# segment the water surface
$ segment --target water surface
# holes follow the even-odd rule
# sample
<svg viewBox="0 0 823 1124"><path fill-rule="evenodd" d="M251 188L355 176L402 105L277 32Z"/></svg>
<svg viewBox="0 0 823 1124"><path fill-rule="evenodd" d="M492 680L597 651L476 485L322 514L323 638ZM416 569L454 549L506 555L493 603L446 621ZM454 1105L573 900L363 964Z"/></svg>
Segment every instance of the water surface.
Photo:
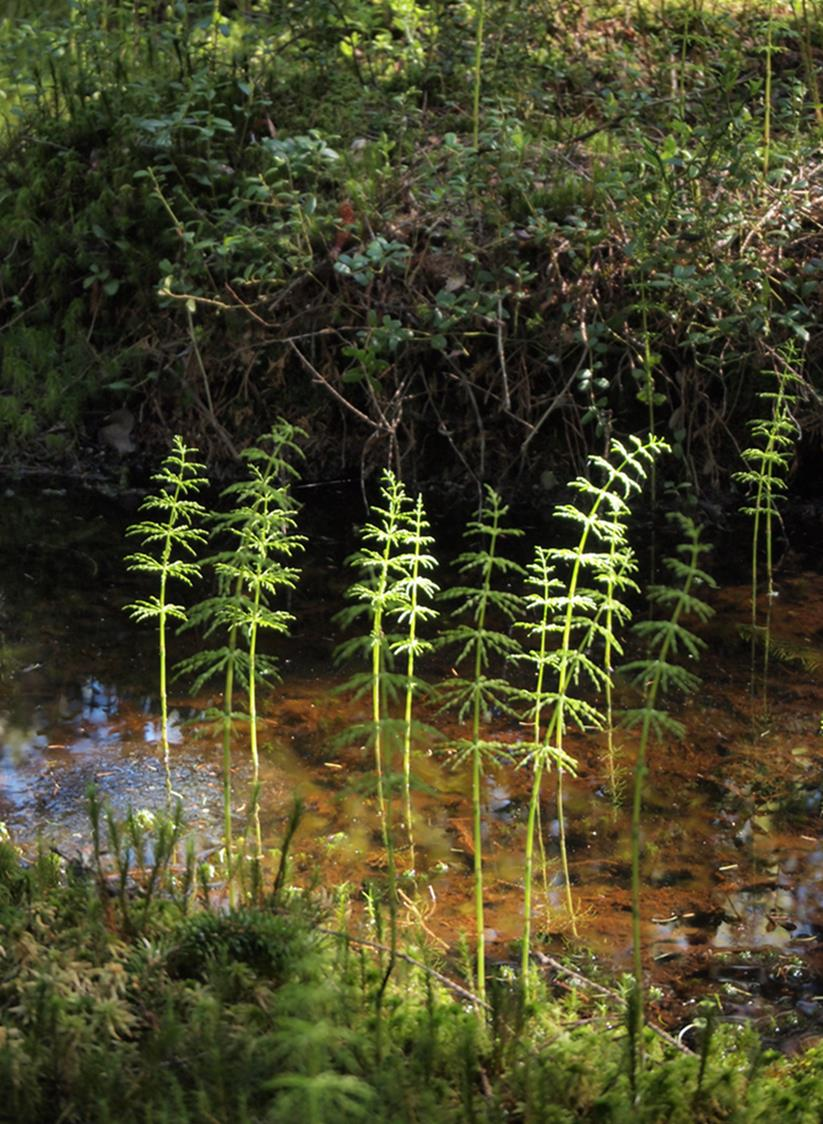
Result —
<svg viewBox="0 0 823 1124"><path fill-rule="evenodd" d="M644 821L644 937L653 971L668 986L662 1005L681 1017L703 987L721 988L729 1015L789 1022L808 1034L817 1027L823 940L823 864L820 718L823 713L823 577L790 557L781 571L773 615L774 648L768 698L751 705L746 576L712 596L717 615L702 631L708 645L701 692L679 709L686 738L652 748ZM68 857L88 855L87 788L93 783L121 816L130 808L162 809L166 798L159 740L155 642L152 627L133 625L121 607L147 588L122 565L124 527L134 519L139 497L11 484L6 489L0 519L0 818L25 848L46 841ZM283 683L263 694L260 731L263 781L262 820L268 844L276 845L294 794L302 794L307 810L297 841L296 877L357 888L386 871L375 810L371 750L340 733L363 716L363 704L338 691L345 674L333 666L332 651L341 638L333 621L348 580L342 563L362 508L355 492L305 489L303 523L311 536L304 577L290 607L297 617L292 639L279 649ZM408 920L448 948L472 928L472 838L467 770L452 767L443 743L460 732L455 723L435 718L445 739L421 741L415 763L416 876L407 878ZM580 777L566 782L571 866L580 940L622 969L630 965L629 815L605 794L604 738L595 733L570 738L570 750L580 759ZM529 771L507 767L488 776L486 788L487 936L492 955L510 959L522 926L522 854ZM171 698L172 779L200 854L209 855L220 846L222 791L220 731L204 716L215 698L205 693L193 699L179 682ZM537 935L547 948L574 948L556 862L557 806L550 777L542 809L548 863L538 896ZM237 830L245 824L250 769L240 733L233 777ZM634 742L627 733L618 737L625 785L629 783ZM496 733L513 743L520 734L515 723L500 721ZM177 655L187 654L194 640L179 639ZM627 687L618 683L618 702L631 702ZM401 868L411 863L401 847Z"/></svg>

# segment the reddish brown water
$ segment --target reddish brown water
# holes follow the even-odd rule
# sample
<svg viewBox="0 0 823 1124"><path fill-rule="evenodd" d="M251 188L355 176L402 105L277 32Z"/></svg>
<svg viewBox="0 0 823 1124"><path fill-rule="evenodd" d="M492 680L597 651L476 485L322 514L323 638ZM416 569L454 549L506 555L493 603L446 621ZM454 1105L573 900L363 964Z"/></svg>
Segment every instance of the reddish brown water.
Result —
<svg viewBox="0 0 823 1124"><path fill-rule="evenodd" d="M728 1016L769 1020L784 1034L815 1034L823 990L823 865L820 719L823 712L823 578L788 559L781 570L772 619L772 651L768 699L750 700L750 647L741 633L749 618L749 585L726 586L711 596L717 615L701 631L709 647L700 669L705 686L677 712L688 730L683 740L653 746L645 800L643 920L647 959L664 990L659 1015L686 1020L690 1004L707 986L719 991ZM136 591L120 562L122 528L134 516L100 494L64 495L9 490L0 526L0 559L4 575L0 664L0 813L17 841L30 847L41 836L68 854L88 852L85 789L93 781L117 811L164 806L164 781L158 741L153 635L131 623L120 608ZM294 638L283 652L283 685L264 696L260 729L263 780L262 815L266 839L275 846L294 793L302 794L307 810L295 844L296 877L357 888L386 871L376 815L371 751L338 735L363 715L363 705L336 693L344 673L335 671L330 654L340 637L331 621L348 579L338 563L351 520L338 502L333 519L307 495L313 542L300 595L292 606L298 617ZM565 802L578 939L574 940L558 872L555 779L546 779L542 811L548 863L537 897L536 935L549 948L591 948L621 970L630 966L629 814L606 798L603 735L571 736L568 747L580 762L579 778L567 778ZM404 879L405 919L448 949L473 930L471 813L467 770L453 768L441 743L419 744L415 761L416 873ZM510 766L488 775L485 792L486 931L491 956L509 960L522 927L523 839L530 773ZM220 844L222 787L218 733L202 716L212 698L189 698L181 691L172 698L173 781L202 854ZM235 821L242 828L250 773L243 746L235 750ZM618 736L621 772L629 785L634 749L632 736ZM511 723L495 732L514 743L519 732ZM434 718L446 740L460 731ZM400 848L400 868L409 868L408 852Z"/></svg>

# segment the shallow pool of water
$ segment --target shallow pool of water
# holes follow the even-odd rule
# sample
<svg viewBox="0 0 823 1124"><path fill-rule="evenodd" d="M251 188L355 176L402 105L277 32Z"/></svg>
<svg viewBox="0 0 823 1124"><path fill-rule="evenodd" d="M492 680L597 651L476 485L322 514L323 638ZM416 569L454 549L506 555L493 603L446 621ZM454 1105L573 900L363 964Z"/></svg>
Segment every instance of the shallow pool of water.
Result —
<svg viewBox="0 0 823 1124"><path fill-rule="evenodd" d="M687 731L684 740L652 747L644 820L644 937L653 971L671 987L668 1003L686 1005L711 981L749 1007L782 974L787 988L795 960L805 982L790 993L807 1007L806 1021L817 1026L818 959L823 958L823 842L819 833L823 780L819 726L823 705L823 577L789 558L780 573L768 699L750 702L747 583L726 586L712 597L717 614L702 631L708 645L702 690L679 710ZM88 855L87 788L93 783L120 816L130 807L157 810L165 806L153 630L133 624L121 608L142 589L122 564L124 528L134 519L139 497L8 485L0 516L0 816L19 843L32 848L42 839L69 857ZM311 540L302 583L290 606L297 617L293 638L280 650L283 683L264 694L261 707L262 821L268 844L276 845L294 794L302 795L307 811L296 842L296 877L358 886L385 873L369 748L340 733L363 716L363 704L337 691L346 673L336 670L331 653L341 637L332 621L348 581L342 562L362 511L355 491L324 497L308 488L303 519ZM569 746L580 762L580 778L565 781L571 869L580 940L621 967L630 966L629 814L606 797L603 736L571 736ZM448 947L472 927L472 833L467 769L453 768L441 742L425 740L418 746L414 771L416 824L415 878L407 878L408 919ZM491 772L486 782L487 937L491 954L508 959L522 926L522 848L530 776L512 766ZM220 845L222 806L220 731L206 717L212 696L190 697L179 682L171 690L172 787L180 795L199 854L210 854ZM557 866L556 801L551 777L546 784L542 812L548 863L538 888L537 938L552 946L574 947ZM241 731L234 757L234 815L238 832L245 827L250 771ZM617 738L624 781L628 785L634 744L628 734ZM518 727L501 722L496 733L514 743ZM430 714L447 739L460 730ZM192 637L179 641L179 656L191 651ZM629 699L627 687L618 683L618 701ZM400 848L401 869L411 864Z"/></svg>

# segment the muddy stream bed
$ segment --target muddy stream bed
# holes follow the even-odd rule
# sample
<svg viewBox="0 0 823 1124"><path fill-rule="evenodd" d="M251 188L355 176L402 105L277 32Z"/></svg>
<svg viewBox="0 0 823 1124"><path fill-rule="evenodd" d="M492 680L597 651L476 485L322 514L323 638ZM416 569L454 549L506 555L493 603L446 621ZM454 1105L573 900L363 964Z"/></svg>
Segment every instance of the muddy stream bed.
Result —
<svg viewBox="0 0 823 1124"><path fill-rule="evenodd" d="M745 565L710 597L717 614L701 631L708 644L700 693L676 711L688 732L681 742L653 746L645 801L643 918L647 957L660 992L654 1015L676 1030L690 1023L698 997L713 994L725 1019L754 1020L770 1044L793 1050L823 1034L823 737L823 577L800 552L786 557L780 571L775 605L768 709L752 708L748 643L749 589ZM165 797L159 730L153 629L132 624L121 607L144 589L123 567L124 529L134 518L140 496L10 483L0 508L0 818L24 850L52 844L67 858L89 858L86 792L92 782L120 816L130 808L162 809ZM301 584L291 607L297 618L292 639L279 649L283 683L264 695L260 735L263 748L262 822L266 839L275 847L295 793L303 795L307 809L295 844L295 878L330 888L347 881L356 890L386 870L375 812L370 750L338 739L342 729L362 717L362 705L336 692L346 673L335 668L331 653L341 637L332 621L349 579L342 563L363 510L356 491L305 488L301 522L310 539ZM548 952L573 952L584 969L592 953L618 972L628 970L630 955L629 814L604 793L604 738L596 734L569 738L581 775L567 784L566 811L579 936L574 940L566 919L554 845L557 830L552 778L546 783L543 812L549 862L547 885L538 893L537 944ZM472 931L470 778L436 743L420 746L415 768L417 875L405 882L406 918L448 949ZM510 767L489 776L486 789L487 935L491 957L511 961L522 924L523 841L529 776ZM200 855L209 855L220 845L222 797L219 732L202 717L213 698L190 698L181 682L172 687L173 782ZM234 780L236 825L242 829L249 771L242 745L237 745ZM626 784L630 782L633 742L628 734L618 736ZM518 729L502 722L498 734L514 742ZM453 724L435 719L445 736L458 733Z"/></svg>

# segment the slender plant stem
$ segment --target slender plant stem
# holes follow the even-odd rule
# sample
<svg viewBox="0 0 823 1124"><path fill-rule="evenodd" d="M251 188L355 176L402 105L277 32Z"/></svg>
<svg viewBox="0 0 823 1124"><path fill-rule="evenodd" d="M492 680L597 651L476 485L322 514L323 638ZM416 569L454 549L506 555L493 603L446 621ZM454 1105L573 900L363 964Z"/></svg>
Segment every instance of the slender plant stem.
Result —
<svg viewBox="0 0 823 1124"><path fill-rule="evenodd" d="M479 144L480 103L482 79L482 64L484 44L485 0L476 0L476 22L473 73L472 131L472 140L473 148L477 151Z"/></svg>
<svg viewBox="0 0 823 1124"><path fill-rule="evenodd" d="M405 699L404 716L403 778L404 788L405 823L410 853L411 869L415 868L414 827L411 794L411 761L413 698L413 689L407 688ZM407 659L407 679L410 684L414 673L414 655L410 649Z"/></svg>
<svg viewBox="0 0 823 1124"><path fill-rule="evenodd" d="M679 118L681 121L685 120L686 82L686 72L687 46L689 38L691 13L691 9L686 7L685 14L685 20L681 35L681 48L679 64L679 88L678 92L679 114Z"/></svg>
<svg viewBox="0 0 823 1124"><path fill-rule="evenodd" d="M643 979L642 946L640 903L641 886L640 875L642 801L645 778L647 770L646 758L650 726L650 716L644 715L635 764L631 824L631 883L632 905L632 937L635 1003L631 1013L634 1019L633 1036L638 1062L643 1067L642 1033L645 1016L645 991ZM659 683L659 675L653 681L649 691L649 698L655 699Z"/></svg>
<svg viewBox="0 0 823 1124"><path fill-rule="evenodd" d="M159 652L159 683L161 714L161 726L160 731L163 756L167 805L171 806L173 794L170 765L170 750L168 738L167 668L166 621L166 593L167 577L166 570L171 550L170 534L166 540L162 559L164 568L160 578L160 591L159 595L160 607L158 622Z"/></svg>
<svg viewBox="0 0 823 1124"><path fill-rule="evenodd" d="M259 758L257 728L257 695L256 672L257 644L257 627L254 619L259 614L260 604L260 588L259 583L255 589L253 603L253 620L249 634L249 680L248 691L250 734L250 750L252 761L253 820L255 840L255 857L258 862L262 860L262 839L259 812L259 800L256 795L259 791Z"/></svg>
<svg viewBox="0 0 823 1124"><path fill-rule="evenodd" d="M372 628L372 683L371 687L374 752L378 810L385 849L389 851L389 835L386 814L386 804L384 786L383 763L382 723L381 719L383 686L384 642L382 623L383 611L379 603L375 610ZM385 571L380 577L380 595L384 594L386 580ZM384 559L387 563L390 547L387 543Z"/></svg>
<svg viewBox="0 0 823 1124"><path fill-rule="evenodd" d="M404 605L399 617L407 622L407 634L397 650L406 650L403 762L404 795L406 828L410 851L411 869L415 868L414 830L411 794L411 764L413 733L413 704L416 685L415 678L416 655L431 647L429 643L421 640L417 631L418 620L436 615L436 611L420 604L421 592L433 595L437 587L422 577L421 568L434 566L436 560L430 555L423 555L422 550L430 541L424 533L427 527L423 505L422 496L418 496L412 516L411 537L412 552L411 565L405 585Z"/></svg>
<svg viewBox="0 0 823 1124"><path fill-rule="evenodd" d="M475 921L476 939L476 985L481 998L485 999L485 933L482 816L482 758L479 745L480 737L480 695L476 692L472 710L472 787ZM483 576L484 588L478 615L478 628L484 630L487 602L487 589L492 565L490 561ZM482 650L478 644L475 653L474 671L475 683L479 681L482 670ZM493 560L495 541L494 537L490 544L489 553Z"/></svg>
<svg viewBox="0 0 823 1124"><path fill-rule="evenodd" d="M524 928L521 955L521 970L525 994L529 993L529 982L532 906L532 894L535 833L539 825L540 792L544 767L544 755L536 753L527 821L524 863ZM534 694L534 707L532 740L535 747L541 744L541 721L544 702L544 684L547 659L549 612L548 597L550 574L544 557L541 572L543 591L542 619L540 623L536 682Z"/></svg>
<svg viewBox="0 0 823 1124"><path fill-rule="evenodd" d="M480 996L485 1001L486 990L484 888L482 822L482 779L483 771L480 744L481 714L481 695L475 690L472 709L472 791L474 866L475 927L476 933L476 985ZM481 636L485 630L491 578L493 572L500 517L499 506L494 505L492 517L492 532L490 536L487 557L483 566L480 599L477 612L477 627ZM476 643L474 657L474 682L479 684L483 671L483 647Z"/></svg>
<svg viewBox="0 0 823 1124"><path fill-rule="evenodd" d="M767 22L766 67L764 90L763 150L763 173L764 177L768 176L770 164L771 146L771 115L773 64L773 0L769 0Z"/></svg>
<svg viewBox="0 0 823 1124"><path fill-rule="evenodd" d="M233 722L234 659L230 658L227 662L224 685L224 709L222 721L223 779L224 840L226 859L226 872L229 894L229 904L232 909L236 906L236 888L234 884L233 835L232 812L232 744ZM231 628L229 639L229 651L234 654L237 643L237 626Z"/></svg>
<svg viewBox="0 0 823 1124"><path fill-rule="evenodd" d="M572 628L574 617L574 600L578 589L582 568L582 561L588 542L590 524L587 524L580 541L567 591L568 602L564 618L560 649L561 655L558 679L557 702L549 727L555 738L554 746L558 756L562 755L565 723L566 698L571 686L572 671L570 657ZM568 874L568 862L565 826L562 805L562 768L558 766L557 795L560 857L566 883L566 898L573 935L577 937L577 926ZM603 500L600 496L592 507L591 516L595 515Z"/></svg>
<svg viewBox="0 0 823 1124"><path fill-rule="evenodd" d="M764 488L764 478L758 481L753 520L752 542L751 549L751 677L750 692L753 700L756 692L756 657L758 622L759 566L760 525Z"/></svg>
<svg viewBox="0 0 823 1124"><path fill-rule="evenodd" d="M564 801L564 770L561 765L557 771L557 784L556 789L557 811L560 845L561 868L563 873L567 913L571 921L573 935L577 936L577 929L576 918L571 886L570 872L566 842L566 835ZM558 742L558 748L562 749L562 735Z"/></svg>
<svg viewBox="0 0 823 1124"><path fill-rule="evenodd" d="M534 845L540 798L540 791L544 766L542 756L538 755L535 761L526 830L526 837L524 861L524 926L521 953L521 969L524 991L527 997L530 993L529 979L530 975L530 956L532 905L532 891L534 860Z"/></svg>

